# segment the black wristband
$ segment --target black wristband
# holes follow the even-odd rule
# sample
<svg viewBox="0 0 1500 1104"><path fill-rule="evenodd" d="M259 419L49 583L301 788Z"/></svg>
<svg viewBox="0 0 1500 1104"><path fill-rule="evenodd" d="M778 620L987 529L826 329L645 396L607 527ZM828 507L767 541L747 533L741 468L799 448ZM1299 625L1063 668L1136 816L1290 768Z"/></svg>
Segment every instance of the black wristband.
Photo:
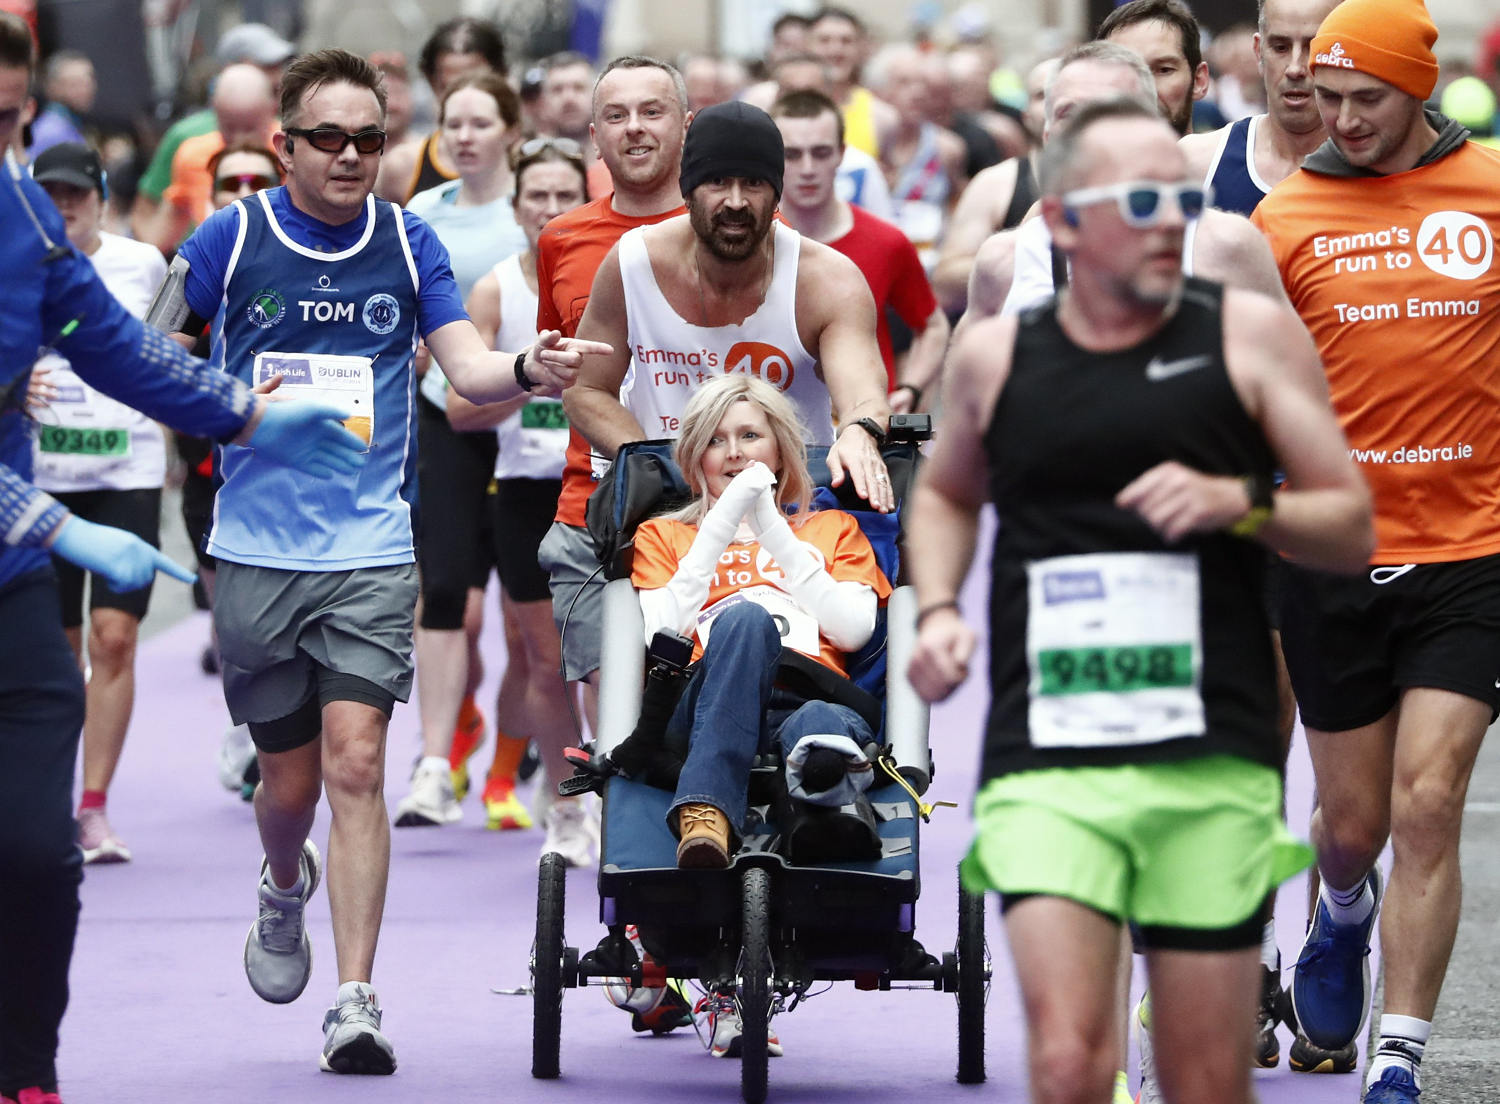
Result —
<svg viewBox="0 0 1500 1104"><path fill-rule="evenodd" d="M873 438L877 446L882 446L886 443L887 433L873 418L863 417L849 424L857 426Z"/></svg>
<svg viewBox="0 0 1500 1104"><path fill-rule="evenodd" d="M914 627L919 630L926 619L932 614L948 609L959 610L959 603L955 598L945 601L935 602L919 610L915 618Z"/></svg>
<svg viewBox="0 0 1500 1104"><path fill-rule="evenodd" d="M1273 489L1269 480L1260 475L1248 475L1240 478L1251 507L1242 518L1228 527L1228 531L1233 535L1248 539L1254 538L1271 519L1274 509Z"/></svg>
<svg viewBox="0 0 1500 1104"><path fill-rule="evenodd" d="M514 363L514 373L517 384L524 392L531 393L538 384L528 377L524 368L525 360L529 350L524 350L517 354Z"/></svg>

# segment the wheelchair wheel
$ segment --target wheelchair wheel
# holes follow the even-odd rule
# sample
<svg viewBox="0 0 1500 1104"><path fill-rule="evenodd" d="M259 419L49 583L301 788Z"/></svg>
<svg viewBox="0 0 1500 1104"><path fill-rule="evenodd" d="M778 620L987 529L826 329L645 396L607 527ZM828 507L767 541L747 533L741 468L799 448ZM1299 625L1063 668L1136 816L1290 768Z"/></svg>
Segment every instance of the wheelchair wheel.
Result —
<svg viewBox="0 0 1500 1104"><path fill-rule="evenodd" d="M768 1083L768 1025L770 1009L770 985L773 966L770 951L770 884L768 872L762 868L746 868L742 878L742 942L740 960L739 1008L742 1022L741 1053L742 1096L746 1104L763 1104L766 1098Z"/></svg>
<svg viewBox="0 0 1500 1104"><path fill-rule="evenodd" d="M957 947L958 1062L957 1081L963 1084L977 1084L986 1081L984 1052L985 1008L990 980L990 961L984 933L984 896L966 890L960 885L958 903L959 925Z"/></svg>
<svg viewBox="0 0 1500 1104"><path fill-rule="evenodd" d="M542 858L539 869L536 933L531 966L533 1001L532 1076L541 1079L557 1078L560 1073L560 1043L564 956L564 919L566 864L560 855L551 852Z"/></svg>

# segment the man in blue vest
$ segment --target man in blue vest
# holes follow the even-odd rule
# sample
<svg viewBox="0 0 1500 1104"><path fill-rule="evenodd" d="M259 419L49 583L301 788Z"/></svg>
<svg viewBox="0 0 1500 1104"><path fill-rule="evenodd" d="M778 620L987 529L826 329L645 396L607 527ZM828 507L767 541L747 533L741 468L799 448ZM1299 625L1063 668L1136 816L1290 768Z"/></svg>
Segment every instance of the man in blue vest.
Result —
<svg viewBox="0 0 1500 1104"><path fill-rule="evenodd" d="M287 67L281 91L281 130L273 138L287 185L237 202L210 217L183 247L182 331L189 335L214 319L212 359L227 372L292 402L322 399L340 403L369 448L356 480L296 479L244 449L228 448L207 551L219 560L215 604L225 695L234 723L248 723L262 773L254 804L266 857L259 880L259 915L245 943L245 966L252 988L265 1000L284 1004L300 996L312 969L303 911L321 876L321 857L308 837L322 789L332 811L328 850L330 901L341 988L324 1021L323 1069L344 1073L391 1073L396 1064L370 980L383 907L389 859L389 825L383 797L385 737L394 703L409 697L416 576L412 525L415 497L414 349L424 339L457 392L480 404L539 389L554 393L571 381L584 352L607 352L609 347L545 334L523 355L489 350L466 315L443 247L423 221L372 195L384 142L385 93L378 72L359 56L331 48L303 56Z"/></svg>
<svg viewBox="0 0 1500 1104"><path fill-rule="evenodd" d="M97 389L183 431L249 445L265 464L307 477L350 476L363 464L362 443L338 424L339 412L323 404L269 406L236 381L212 371L142 324L110 296L88 259L69 245L61 215L13 157L32 73L32 39L23 20L0 12L0 152L0 308L0 873L0 1101L59 1104L55 1059L78 913L81 860L72 813L72 783L84 708L83 680L65 636L49 552L103 576L118 590L144 586L158 570L190 582L191 575L129 532L80 520L31 484L34 421L25 401L37 349L50 346L68 358L75 371Z"/></svg>

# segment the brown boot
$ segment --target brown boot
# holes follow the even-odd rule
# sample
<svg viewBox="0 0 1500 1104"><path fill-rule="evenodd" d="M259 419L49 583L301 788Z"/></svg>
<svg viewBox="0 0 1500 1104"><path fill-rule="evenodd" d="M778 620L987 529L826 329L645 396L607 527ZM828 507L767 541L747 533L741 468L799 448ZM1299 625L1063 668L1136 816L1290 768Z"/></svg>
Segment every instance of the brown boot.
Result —
<svg viewBox="0 0 1500 1104"><path fill-rule="evenodd" d="M677 864L679 868L705 869L723 869L729 865L729 829L726 815L714 806L700 803L684 805L677 810L680 841L677 851Z"/></svg>

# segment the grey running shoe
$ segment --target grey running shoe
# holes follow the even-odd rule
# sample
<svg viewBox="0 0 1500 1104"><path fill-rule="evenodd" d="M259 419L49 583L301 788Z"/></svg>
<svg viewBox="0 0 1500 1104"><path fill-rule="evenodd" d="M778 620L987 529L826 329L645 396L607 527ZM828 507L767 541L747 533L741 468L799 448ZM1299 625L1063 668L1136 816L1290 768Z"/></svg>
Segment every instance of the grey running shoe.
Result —
<svg viewBox="0 0 1500 1104"><path fill-rule="evenodd" d="M440 768L428 769L419 764L412 776L410 793L397 804L395 823L396 827L430 827L456 823L462 819L462 810L456 799L450 770L446 763Z"/></svg>
<svg viewBox="0 0 1500 1104"><path fill-rule="evenodd" d="M258 892L259 914L247 937L244 954L246 974L253 990L264 1000L274 1003L289 1003L300 995L310 978L312 967L312 949L305 927L305 906L319 883L321 872L320 855L311 840L304 842L301 858L302 891L295 895L284 895L272 885L268 864L263 861Z"/></svg>
<svg viewBox="0 0 1500 1104"><path fill-rule="evenodd" d="M388 1075L395 1071L396 1061L391 1043L380 1031L382 1015L374 989L366 982L345 982L338 990L335 1006L326 1013L324 1021L324 1044L320 1058L320 1068L325 1071L344 1074Z"/></svg>

